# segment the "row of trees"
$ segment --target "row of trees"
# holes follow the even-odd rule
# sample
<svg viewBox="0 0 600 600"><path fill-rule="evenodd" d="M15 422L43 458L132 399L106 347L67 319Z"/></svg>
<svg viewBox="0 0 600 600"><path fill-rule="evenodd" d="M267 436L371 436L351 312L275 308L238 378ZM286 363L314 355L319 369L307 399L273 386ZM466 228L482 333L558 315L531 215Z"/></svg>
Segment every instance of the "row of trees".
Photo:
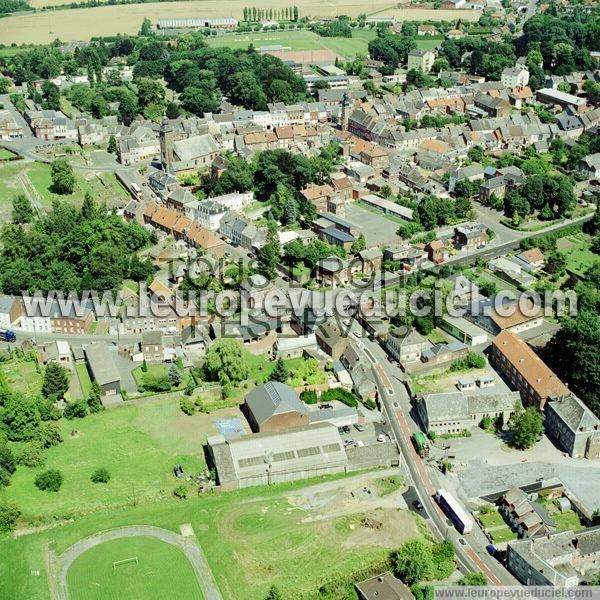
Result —
<svg viewBox="0 0 600 600"><path fill-rule="evenodd" d="M254 7L243 7L243 20L247 22L256 22L264 20L278 20L276 21L287 20L298 21L299 17L299 12L298 7L294 5L295 6L285 7L280 9L274 8L265 9Z"/></svg>

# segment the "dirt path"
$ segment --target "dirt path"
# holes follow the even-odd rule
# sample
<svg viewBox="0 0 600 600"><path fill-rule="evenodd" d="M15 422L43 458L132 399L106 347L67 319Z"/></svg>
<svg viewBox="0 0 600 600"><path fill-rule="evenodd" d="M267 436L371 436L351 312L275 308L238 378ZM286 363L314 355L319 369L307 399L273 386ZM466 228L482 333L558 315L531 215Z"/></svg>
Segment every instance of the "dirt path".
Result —
<svg viewBox="0 0 600 600"><path fill-rule="evenodd" d="M57 600L68 600L67 572L72 563L84 552L104 542L127 537L153 537L179 548L186 556L194 569L205 600L223 600L215 581L203 551L196 542L191 539L185 538L168 530L151 526L129 526L107 531L81 540L69 548L58 558L59 566L57 570L58 581L57 583Z"/></svg>

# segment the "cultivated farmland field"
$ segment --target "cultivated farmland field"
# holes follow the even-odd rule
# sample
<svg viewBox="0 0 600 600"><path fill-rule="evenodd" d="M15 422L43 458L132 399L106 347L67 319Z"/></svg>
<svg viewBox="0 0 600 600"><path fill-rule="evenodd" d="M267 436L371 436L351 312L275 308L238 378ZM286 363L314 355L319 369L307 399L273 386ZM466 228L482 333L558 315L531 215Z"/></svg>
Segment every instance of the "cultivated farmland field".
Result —
<svg viewBox="0 0 600 600"><path fill-rule="evenodd" d="M160 540L148 537L134 537L107 541L86 551L70 567L68 573L68 583L70 598L74 600L115 600L119 598L144 598L144 600L161 600L166 597L202 600L202 594L193 569L185 555L177 548ZM113 562L129 559L137 557L137 563L133 561L113 568Z"/></svg>
<svg viewBox="0 0 600 600"><path fill-rule="evenodd" d="M91 38L97 36L109 36L119 33L134 34L138 32L144 18L150 18L153 23L161 18L214 17L230 16L241 19L244 7L249 5L245 0L231 0L226 3L215 0L202 0L99 7L80 9L51 10L33 14L21 14L2 19L0 30L0 43L7 45L26 43L47 44L58 38L65 42ZM393 14L397 20L462 20L475 21L479 18L480 12L467 10L398 9L388 0L342 0L338 1L298 0L295 4L299 9L301 16L316 17L332 17L344 14L355 17L362 13ZM279 0L270 4L273 8L288 7L288 3ZM45 5L56 0L35 0Z"/></svg>

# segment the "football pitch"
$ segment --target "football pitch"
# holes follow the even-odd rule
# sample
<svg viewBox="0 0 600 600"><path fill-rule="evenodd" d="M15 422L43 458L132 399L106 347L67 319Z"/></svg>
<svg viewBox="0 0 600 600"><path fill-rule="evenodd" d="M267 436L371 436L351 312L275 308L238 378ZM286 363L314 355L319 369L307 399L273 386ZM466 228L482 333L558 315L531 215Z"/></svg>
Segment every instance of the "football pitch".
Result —
<svg viewBox="0 0 600 600"><path fill-rule="evenodd" d="M125 598L131 599L160 600L165 598L200 599L204 597L192 566L185 555L178 548L158 539L147 537L129 537L104 542L87 550L72 563L67 575L70 600L115 600Z"/></svg>

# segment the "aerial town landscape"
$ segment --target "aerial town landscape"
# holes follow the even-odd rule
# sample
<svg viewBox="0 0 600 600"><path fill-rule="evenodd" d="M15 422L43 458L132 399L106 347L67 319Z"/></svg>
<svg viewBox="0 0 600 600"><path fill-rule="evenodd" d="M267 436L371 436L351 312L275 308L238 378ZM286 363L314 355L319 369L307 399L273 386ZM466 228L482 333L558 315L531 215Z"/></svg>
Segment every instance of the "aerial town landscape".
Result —
<svg viewBox="0 0 600 600"><path fill-rule="evenodd" d="M236 0L0 0L0 600L429 600L451 593L536 590L600 594L600 5L592 0L348 0L256 5Z"/></svg>

